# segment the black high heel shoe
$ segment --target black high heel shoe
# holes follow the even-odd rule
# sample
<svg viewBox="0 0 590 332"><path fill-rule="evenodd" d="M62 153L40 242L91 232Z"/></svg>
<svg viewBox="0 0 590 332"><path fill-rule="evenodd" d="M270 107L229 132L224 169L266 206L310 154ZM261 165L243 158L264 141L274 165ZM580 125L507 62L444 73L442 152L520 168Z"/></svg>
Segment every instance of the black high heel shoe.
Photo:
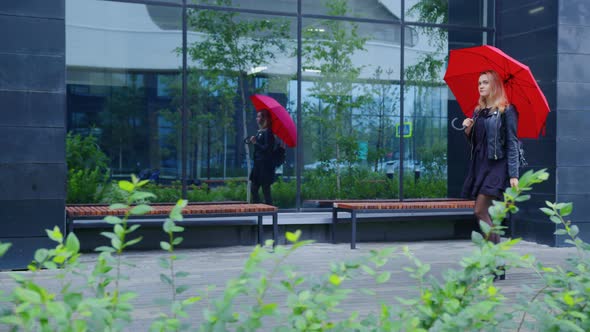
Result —
<svg viewBox="0 0 590 332"><path fill-rule="evenodd" d="M494 274L494 278L493 280L494 282L498 280L504 280L506 279L506 275L505 266L503 265L497 267L498 272L495 272Z"/></svg>

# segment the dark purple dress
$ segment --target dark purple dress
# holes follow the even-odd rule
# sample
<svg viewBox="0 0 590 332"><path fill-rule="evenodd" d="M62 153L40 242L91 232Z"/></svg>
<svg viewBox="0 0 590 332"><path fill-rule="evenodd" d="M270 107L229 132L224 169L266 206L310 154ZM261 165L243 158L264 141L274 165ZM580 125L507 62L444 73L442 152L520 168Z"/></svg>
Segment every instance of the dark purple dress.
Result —
<svg viewBox="0 0 590 332"><path fill-rule="evenodd" d="M479 117L479 121L476 120L472 133L474 141L474 150L473 155L463 187L462 196L469 199L476 199L478 194L482 194L494 197L498 199L502 199L504 191L509 185L507 157L496 160L489 159L488 156L485 125L482 118L487 117L489 109L482 109Z"/></svg>

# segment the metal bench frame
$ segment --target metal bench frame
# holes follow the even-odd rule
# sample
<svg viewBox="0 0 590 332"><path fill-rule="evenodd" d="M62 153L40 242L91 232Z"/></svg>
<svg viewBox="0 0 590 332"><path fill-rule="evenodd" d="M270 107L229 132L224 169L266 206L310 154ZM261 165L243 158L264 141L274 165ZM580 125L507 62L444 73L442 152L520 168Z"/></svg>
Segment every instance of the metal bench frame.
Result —
<svg viewBox="0 0 590 332"><path fill-rule="evenodd" d="M274 211L258 211L242 212L233 210L228 212L214 213L205 212L201 213L183 213L183 217L188 218L205 218L250 217L257 217L258 234L258 244L263 245L264 241L263 216L271 216L273 225L273 246L276 246L278 239L278 208L268 205L264 206L274 208ZM69 211L66 205L66 224L67 232L73 232L77 228L90 228L111 227L113 226L98 218L103 218L108 215L115 215L120 217L124 214L104 214L82 215ZM155 220L163 220L169 214L169 209L166 213L149 214L137 216L130 216L128 220L128 225L135 224L153 226ZM178 225L198 225L203 223L184 221ZM208 204L188 204L195 206L206 207ZM229 223L230 224L243 224L243 221L238 223ZM170 205L171 210L174 205ZM228 223L219 223L227 225ZM225 204L229 206L233 204ZM155 223L160 225L163 223Z"/></svg>

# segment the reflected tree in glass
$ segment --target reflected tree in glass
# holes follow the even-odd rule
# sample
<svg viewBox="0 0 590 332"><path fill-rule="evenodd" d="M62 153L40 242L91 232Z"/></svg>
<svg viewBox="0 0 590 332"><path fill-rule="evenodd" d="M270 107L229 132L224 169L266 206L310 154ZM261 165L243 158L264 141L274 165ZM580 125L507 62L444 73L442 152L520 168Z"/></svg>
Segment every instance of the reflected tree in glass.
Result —
<svg viewBox="0 0 590 332"><path fill-rule="evenodd" d="M358 31L358 25L352 22L336 20L321 20L316 27L310 26L303 33L302 55L306 69L321 73L319 77L313 81L313 86L309 89L310 95L317 100L317 104L307 102L304 107L308 120L319 127L316 134L311 137L312 141L320 143L316 152L321 162L328 162L331 156L335 155L336 179L337 196L341 191L341 174L340 165L342 161L346 162L350 165L358 159L358 147L357 134L353 125L353 110L362 106L366 101L366 97L353 95L354 85L358 80L362 67L354 64L351 58L356 51L365 51L365 43L369 38L361 36ZM330 16L346 16L348 9L346 0L327 0L326 5ZM328 146L333 142L333 150Z"/></svg>
<svg viewBox="0 0 590 332"><path fill-rule="evenodd" d="M442 79L445 66L448 60L448 31L440 28L427 26L419 28L421 37L425 39L425 48L412 65L408 66L405 71L406 83L404 91L409 100L413 100L411 119L414 133L416 133L408 143L409 150L409 159L422 166L421 170L434 186L427 192L422 192L417 189L416 178L412 181L405 177L404 182L406 196L413 197L433 197L444 196L446 191L446 167L447 144L446 135L447 127L443 114L436 115L437 103L442 101L441 95L446 91L445 85ZM417 16L418 21L434 23L448 23L448 0L422 0L410 8L410 12Z"/></svg>
<svg viewBox="0 0 590 332"><path fill-rule="evenodd" d="M366 87L366 95L372 96L366 105L366 116L369 120L369 133L374 133L371 136L374 148L369 150L369 161L373 160L374 171L377 172L379 168L379 164L384 162L387 153L393 149L393 146L388 146L386 138L394 136L394 118L398 109L399 99L399 86L393 84L392 82L394 72L392 68L385 70L379 65L373 72L372 83Z"/></svg>
<svg viewBox="0 0 590 332"><path fill-rule="evenodd" d="M106 103L107 112L101 112L101 126L104 132L101 138L102 145L109 155L111 160L116 161L116 165L112 165L120 174L127 171L138 172L146 165L142 165L141 152L148 149L147 133L149 129L147 125L147 117L145 103L145 90L143 86L143 75L129 74L123 86L113 86L110 90L110 94L107 98Z"/></svg>
<svg viewBox="0 0 590 332"><path fill-rule="evenodd" d="M415 4L408 9L407 14L412 15L416 15L416 20L420 22L426 22L430 23L443 24L448 23L448 0L420 0Z"/></svg>
<svg viewBox="0 0 590 332"><path fill-rule="evenodd" d="M448 43L448 32L444 29L434 27L427 26L419 28L428 39L428 45L432 48L432 52L424 52L417 63L406 68L406 79L412 84L427 84L439 81L441 70L448 59L447 53ZM411 7L408 12L417 15L418 21L433 23L448 23L448 0L421 0Z"/></svg>
<svg viewBox="0 0 590 332"><path fill-rule="evenodd" d="M223 95L226 100L238 100L242 123L237 134L244 138L247 134L247 126L248 118L246 110L250 108L248 95L254 91L250 72L256 68L274 61L277 55L286 52L289 27L288 21L277 19L252 19L234 12L202 10L190 10L188 19L189 29L200 35L199 40L190 43L187 53L193 61L197 62L200 69L207 72L208 77L222 77L237 82L235 89L231 89L227 86L223 87L223 91L217 91L218 95ZM232 0L215 0L206 3L224 6L231 6ZM223 103L228 109L228 114L234 114L235 110L234 103ZM245 155L250 156L249 147L245 145ZM248 175L250 172L251 166L248 161L247 166ZM248 202L250 198L250 190L247 190Z"/></svg>

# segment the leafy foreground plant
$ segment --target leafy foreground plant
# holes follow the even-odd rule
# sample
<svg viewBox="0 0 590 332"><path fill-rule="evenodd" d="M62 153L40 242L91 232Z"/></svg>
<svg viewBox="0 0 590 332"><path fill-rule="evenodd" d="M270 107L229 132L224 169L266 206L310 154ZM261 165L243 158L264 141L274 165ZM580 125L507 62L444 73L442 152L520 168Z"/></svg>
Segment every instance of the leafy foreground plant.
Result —
<svg viewBox="0 0 590 332"><path fill-rule="evenodd" d="M170 287L171 295L171 299L158 299L157 303L164 307L169 307L170 313L160 313L151 326L150 331L176 331L189 328L186 323L182 323L181 318L187 318L189 314L185 311L190 305L200 300L200 297L192 297L182 300L177 297L189 289L189 285L179 285L178 280L189 275L187 272L175 270L175 262L183 257L174 253L174 248L183 242L183 237L175 237L175 234L183 232L184 228L176 224L177 221L182 221L183 217L181 211L187 204L187 200L179 200L176 205L171 211L168 218L164 221L163 228L169 238L168 242L162 241L160 244L161 248L168 253L168 257L163 257L159 259L159 263L162 268L168 270L169 274L160 273L160 280Z"/></svg>
<svg viewBox="0 0 590 332"><path fill-rule="evenodd" d="M376 269L385 265L394 252L391 248L372 252L369 258L350 263L336 262L331 265L330 272L316 281L310 281L298 273L295 268L284 263L288 257L301 247L313 241L299 241L301 231L294 233L287 232L286 237L291 246L277 246L272 253L272 241L267 241L265 247L256 247L245 264L243 272L236 278L229 281L221 298L213 303L213 307L204 312L205 321L201 326L200 331L241 331L270 330L264 323L272 322L276 331L318 331L331 330L340 331L361 327L356 314L352 314L349 319L338 321L331 320L331 314L338 311L338 306L352 290L342 288L343 282L351 279L363 271L367 271L375 277L376 282L383 283L389 279L390 272L377 273ZM286 295L286 310L280 309L278 303L268 302L265 297L271 287ZM240 311L235 305L239 296L251 297L254 304ZM263 265L268 261L273 262L269 268Z"/></svg>
<svg viewBox="0 0 590 332"><path fill-rule="evenodd" d="M130 302L137 294L120 289L120 280L124 278L121 272L121 266L128 263L123 262L121 256L123 250L139 242L141 238L126 240L139 226L127 227L127 220L132 215L141 215L147 213L151 208L144 204L131 205L152 196L152 194L137 190L147 183L132 176L132 182L120 181L118 186L129 194L125 204L115 204L110 206L111 210L125 209L124 218L109 216L104 219L113 226L113 232L104 232L103 235L110 239L111 245L96 248L101 252L92 272L88 275L86 267L80 262L79 242L75 234L71 233L65 238L58 227L47 231L48 237L58 243L55 249L40 249L36 251L34 260L27 268L33 273L28 276L21 274L13 273L12 277L16 285L11 292L0 299L0 323L16 331L113 331L122 330L131 320L131 314L133 307ZM57 279L61 281L58 292L53 292L34 280L42 269L53 271ZM4 243L0 248L0 254L8 250ZM75 283L75 277L80 277L79 283Z"/></svg>
<svg viewBox="0 0 590 332"><path fill-rule="evenodd" d="M531 301L523 301L522 307L534 320L525 321L526 315L522 317L518 330L524 326L533 330L554 331L590 331L590 244L586 243L578 236L579 232L578 226L572 225L571 221L564 219L573 212L573 203L556 203L546 202L546 207L540 209L556 224L564 227L556 230L555 235L566 235L570 238L564 241L577 248L577 255L568 258L564 267L550 267L537 263L537 271L543 278L545 286L535 293Z"/></svg>
<svg viewBox="0 0 590 332"><path fill-rule="evenodd" d="M520 189L507 189L502 202L495 202L490 209L494 226L480 223L482 234L474 232L471 237L476 247L472 254L462 259L458 269L449 269L440 279L430 275L430 266L421 262L405 247L402 254L413 264L405 269L417 282L417 298L397 298L397 303L382 303L379 312L363 316L357 313L341 313L340 304L353 292L362 291L371 295L373 291L345 288L351 280L363 274L371 277L378 284L389 282L394 269L388 262L397 255L393 249L373 250L368 257L351 262L333 262L327 274L318 278L305 277L287 263L290 256L311 241L300 241L300 232L286 234L290 246L278 246L273 250L271 241L254 249L239 276L229 281L221 297L211 302L204 312L199 331L479 331L518 330L525 326L540 331L588 331L589 267L587 253L590 246L577 237L578 228L562 218L572 212L571 204L549 204L544 210L553 222L565 226L557 234L568 233L572 239L568 242L578 247L578 256L569 260L566 269L544 267L529 256L516 255L510 249L520 240L509 240L495 245L486 240L492 232L503 234L501 223L507 214L519 211L516 204L530 198L525 192L531 190L531 185L547 180L548 174L542 171L525 173L520 180ZM125 218L107 218L114 225L113 232L104 233L111 241L111 246L100 248L101 253L90 277L79 262L79 242L72 233L65 240L57 227L47 235L58 243L55 249L37 251L34 262L28 267L33 273L29 278L17 273L13 276L17 286L3 298L0 322L13 330L34 331L109 331L125 329L131 320L132 307L130 300L137 294L120 289L122 251L141 239L126 240L137 227L127 227L128 216L148 212L150 206L132 203L147 199L151 194L138 191L146 183L133 178L132 182L122 182L118 185L130 195L126 204L112 205L113 209L126 209ZM178 282L188 274L176 269L179 258L173 251L183 240L175 236L184 229L176 223L182 220L180 212L187 201L179 201L162 227L169 237L160 244L168 255L159 262L165 271L159 277L170 290L170 298L160 300L165 312L160 313L150 327L152 331L177 331L190 329L187 319L190 305L201 299L197 297L180 298L189 287ZM500 266L509 272L511 267L536 267L547 284L526 303L513 309L506 306L506 299L493 283L494 275L504 271ZM34 280L41 269L55 270L62 283L60 292L52 293ZM88 281L85 287L74 287L73 275ZM8 249L8 245L1 244L0 254ZM268 295L272 291L274 300L270 301Z"/></svg>
<svg viewBox="0 0 590 332"><path fill-rule="evenodd" d="M242 275L229 283L222 299L217 302L214 310L205 312L207 322L201 326L203 331L231 330L248 331L261 329L263 316L276 316L276 331L287 331L465 331L513 329L517 327L517 319L521 313L505 310L505 298L493 283L494 276L515 267L532 267L535 259L527 255L521 256L512 252L512 248L520 240L509 240L496 245L486 240L492 232L503 234L504 227L500 225L508 213L517 213L516 203L527 200L531 197L522 193L531 190L532 185L547 180L548 174L543 170L538 172L527 172L520 180L520 188L506 190L503 202L495 202L490 210L494 223L493 228L481 221L482 234L474 232L471 237L476 247L474 252L461 260L459 269L449 269L440 280L429 274L430 266L421 262L405 248L404 253L414 266L405 268L418 283L418 297L411 299L398 298L400 305L382 304L380 313L361 318L354 312L345 320L334 320L331 315L338 311L338 306L353 290L341 288L350 279L362 272L373 276L378 283L388 282L392 271L377 271L392 257L393 251L372 252L370 259L374 266L357 262L349 263L334 263L331 272L323 281L309 285L306 280L292 269L283 265L282 260L305 242L297 242L299 234L288 234L294 244L289 250L278 246L278 252L271 254L257 247L250 258ZM278 303L266 303L263 296L272 284L280 290L287 292L287 312L278 310ZM238 295L254 297L256 304L243 314L231 310ZM261 267L266 259L276 259L275 264L269 271ZM277 269L283 272L282 279L274 281Z"/></svg>

